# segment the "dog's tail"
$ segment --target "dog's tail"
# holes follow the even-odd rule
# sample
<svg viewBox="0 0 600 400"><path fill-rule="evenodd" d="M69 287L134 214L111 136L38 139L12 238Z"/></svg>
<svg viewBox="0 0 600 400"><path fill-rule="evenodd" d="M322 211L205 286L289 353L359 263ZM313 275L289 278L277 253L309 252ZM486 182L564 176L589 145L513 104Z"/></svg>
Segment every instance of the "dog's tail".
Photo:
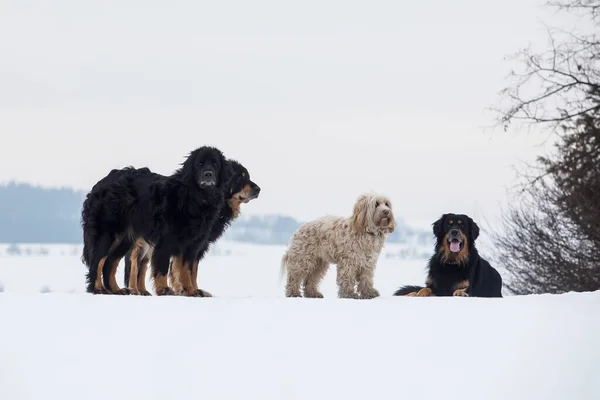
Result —
<svg viewBox="0 0 600 400"><path fill-rule="evenodd" d="M93 262L96 258L96 250L98 238L100 236L96 222L97 215L96 210L96 199L89 193L83 203L81 214L81 225L83 233L83 247L81 260L88 270L86 274L86 291L91 293L93 290L97 275L97 265L93 266Z"/></svg>
<svg viewBox="0 0 600 400"><path fill-rule="evenodd" d="M287 270L287 266L288 256L287 251L282 257L280 267L279 279L279 283L281 283L285 277Z"/></svg>
<svg viewBox="0 0 600 400"><path fill-rule="evenodd" d="M392 295L397 296L403 296L414 292L418 292L420 290L424 288L419 286L406 285L406 286L401 287Z"/></svg>

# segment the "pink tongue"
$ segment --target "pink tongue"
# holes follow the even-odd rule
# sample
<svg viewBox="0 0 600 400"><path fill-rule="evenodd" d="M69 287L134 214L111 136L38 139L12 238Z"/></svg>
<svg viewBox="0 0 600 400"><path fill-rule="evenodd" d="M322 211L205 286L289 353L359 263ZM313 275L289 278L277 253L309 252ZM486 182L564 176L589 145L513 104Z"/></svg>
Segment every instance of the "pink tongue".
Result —
<svg viewBox="0 0 600 400"><path fill-rule="evenodd" d="M453 252L459 252L460 246L459 242L453 241L450 244L450 250Z"/></svg>

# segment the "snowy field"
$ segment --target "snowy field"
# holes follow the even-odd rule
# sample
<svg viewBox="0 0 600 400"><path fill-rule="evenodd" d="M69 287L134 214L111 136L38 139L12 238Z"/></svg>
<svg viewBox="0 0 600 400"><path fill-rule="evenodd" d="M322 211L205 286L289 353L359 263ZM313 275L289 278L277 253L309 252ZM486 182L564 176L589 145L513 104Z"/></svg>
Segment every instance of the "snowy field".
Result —
<svg viewBox="0 0 600 400"><path fill-rule="evenodd" d="M7 245L0 246L0 283L5 290L0 295L0 399L178 399L182 398L286 400L301 399L529 399L600 399L600 292L481 299L469 298L395 298L390 295L401 284L422 283L425 275L425 260L404 260L391 257L401 250L388 244L377 267L375 285L383 296L373 300L337 299L333 267L321 286L326 299L285 299L279 277L279 262L284 246L255 246L221 242L216 250L200 265L199 286L215 294L214 298L95 296L84 293L85 268L79 260L79 246L44 246L50 253L39 255L41 246L33 246L22 256L7 255ZM118 279L122 284L122 267Z"/></svg>

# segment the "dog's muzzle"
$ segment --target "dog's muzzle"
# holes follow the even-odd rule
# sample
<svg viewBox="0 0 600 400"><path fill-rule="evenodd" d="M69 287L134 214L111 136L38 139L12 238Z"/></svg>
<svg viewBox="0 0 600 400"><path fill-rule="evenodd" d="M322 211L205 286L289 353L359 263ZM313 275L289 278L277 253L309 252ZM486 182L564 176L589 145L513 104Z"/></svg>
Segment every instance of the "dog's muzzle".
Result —
<svg viewBox="0 0 600 400"><path fill-rule="evenodd" d="M462 236L458 230L454 229L450 231L450 234L448 238L448 244L451 252L456 253L457 253L461 251L464 245L464 241Z"/></svg>
<svg viewBox="0 0 600 400"><path fill-rule="evenodd" d="M203 173L200 178L199 183L201 187L214 186L216 185L216 176L214 172L209 170Z"/></svg>

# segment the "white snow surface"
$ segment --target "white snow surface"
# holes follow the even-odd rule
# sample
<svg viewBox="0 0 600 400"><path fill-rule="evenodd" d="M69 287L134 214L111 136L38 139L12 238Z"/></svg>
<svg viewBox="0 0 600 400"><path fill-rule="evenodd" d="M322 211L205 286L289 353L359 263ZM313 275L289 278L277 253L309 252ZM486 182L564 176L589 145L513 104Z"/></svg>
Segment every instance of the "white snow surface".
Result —
<svg viewBox="0 0 600 400"><path fill-rule="evenodd" d="M337 299L333 266L321 286L326 299L286 299L283 294L283 283L279 282L279 262L284 246L258 246L224 243L200 265L199 286L213 293L215 298L152 297L93 295L84 292L84 267L70 246L56 247L48 255L10 256L0 252L0 282L5 289L0 295L0 399L182 399L183 398L284 400L303 399L490 399L600 399L600 292L557 295L508 296L501 299L454 298L396 298L390 295L399 285L423 283L426 260L399 260L384 256L395 249L387 245L376 270L375 285L383 295L373 300Z"/></svg>

